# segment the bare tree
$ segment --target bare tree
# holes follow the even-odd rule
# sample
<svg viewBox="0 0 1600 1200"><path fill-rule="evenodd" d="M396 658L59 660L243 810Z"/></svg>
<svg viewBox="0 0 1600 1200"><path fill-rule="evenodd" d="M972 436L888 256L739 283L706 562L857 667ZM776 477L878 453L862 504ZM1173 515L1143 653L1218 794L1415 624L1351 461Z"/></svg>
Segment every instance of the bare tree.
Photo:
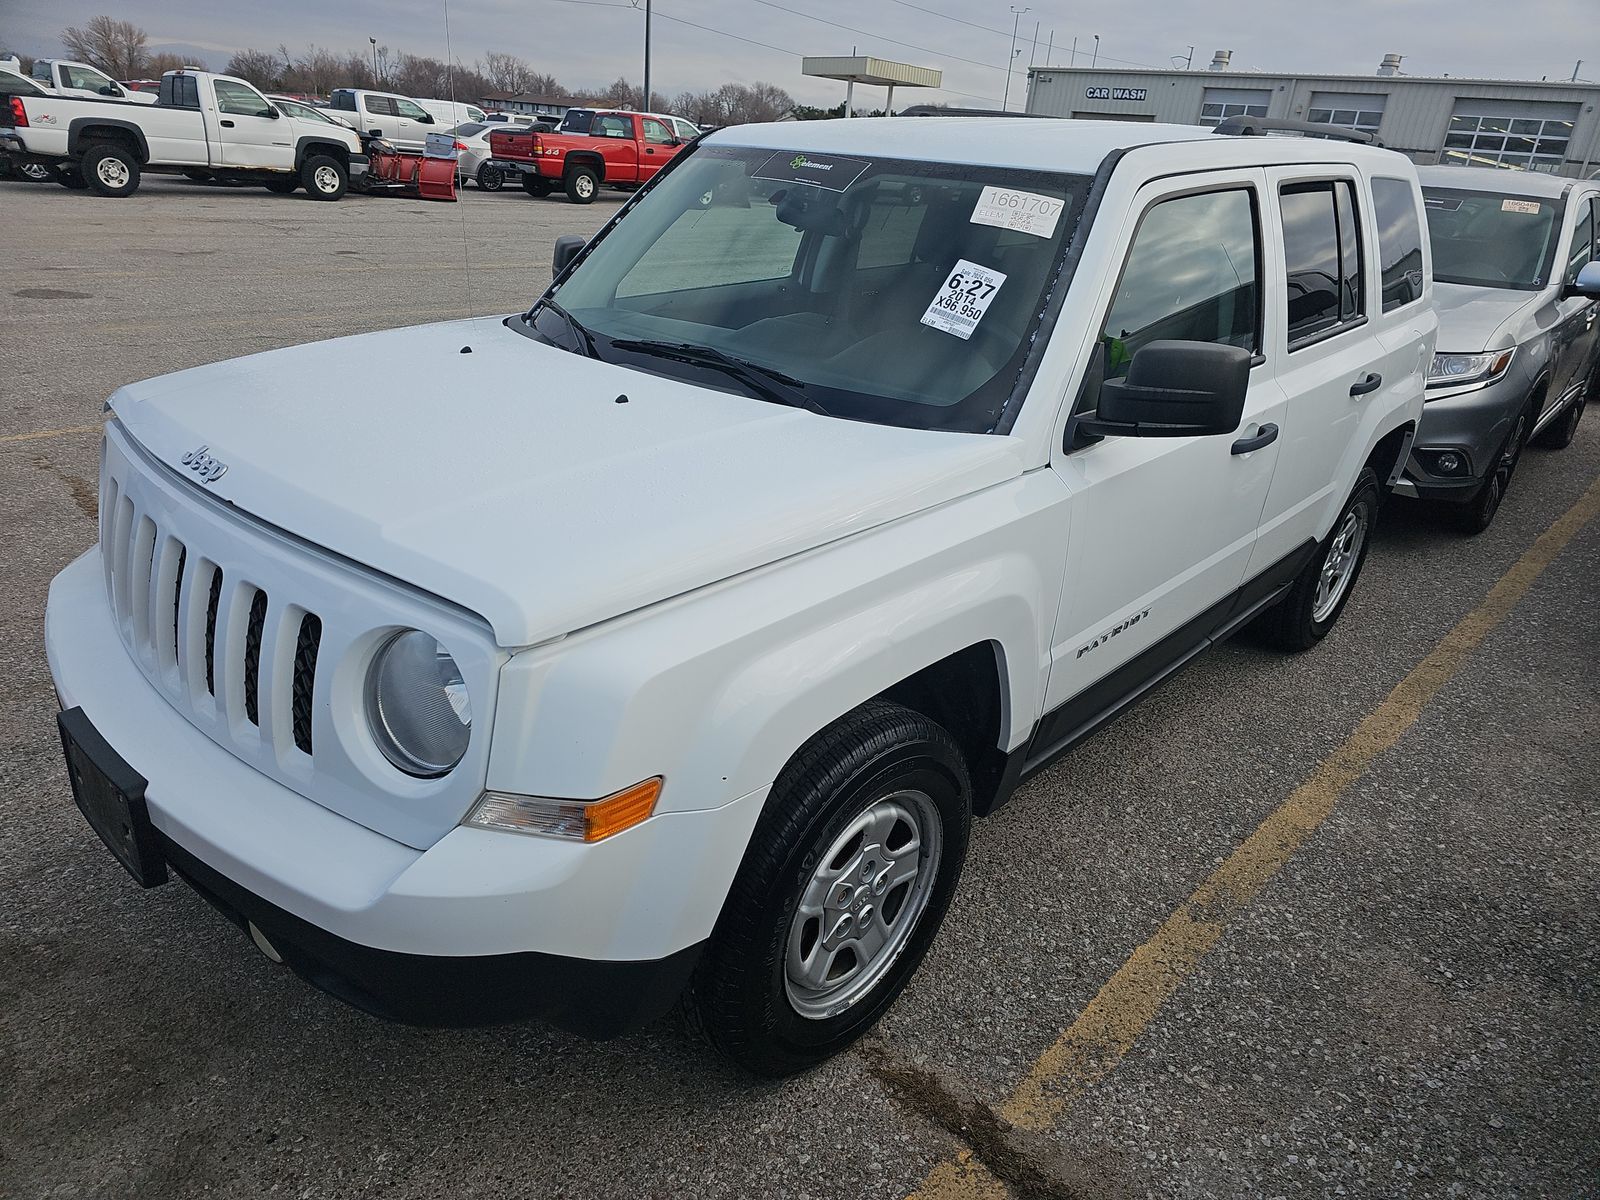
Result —
<svg viewBox="0 0 1600 1200"><path fill-rule="evenodd" d="M223 73L247 80L263 90L274 90L282 86L283 64L277 55L271 52L255 50L244 50L236 53L227 62Z"/></svg>
<svg viewBox="0 0 1600 1200"><path fill-rule="evenodd" d="M146 78L158 78L168 71L178 70L190 64L189 60L178 54L170 52L161 52L148 56L145 65Z"/></svg>
<svg viewBox="0 0 1600 1200"><path fill-rule="evenodd" d="M127 79L140 77L145 67L147 34L131 22L104 15L92 16L82 27L69 27L61 32L60 39L73 57L98 68L114 78Z"/></svg>
<svg viewBox="0 0 1600 1200"><path fill-rule="evenodd" d="M480 73L489 85L489 90L515 94L535 90L534 86L537 76L534 70L524 59L512 54L500 52L489 52L485 57Z"/></svg>

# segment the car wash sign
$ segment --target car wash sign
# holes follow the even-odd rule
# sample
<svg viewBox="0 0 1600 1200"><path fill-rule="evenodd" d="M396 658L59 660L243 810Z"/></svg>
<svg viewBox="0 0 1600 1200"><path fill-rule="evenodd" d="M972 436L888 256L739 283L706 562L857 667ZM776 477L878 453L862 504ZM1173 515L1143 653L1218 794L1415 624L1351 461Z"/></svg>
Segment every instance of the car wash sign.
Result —
<svg viewBox="0 0 1600 1200"><path fill-rule="evenodd" d="M1085 89L1085 98L1089 100L1143 102L1147 97L1147 88L1090 86Z"/></svg>

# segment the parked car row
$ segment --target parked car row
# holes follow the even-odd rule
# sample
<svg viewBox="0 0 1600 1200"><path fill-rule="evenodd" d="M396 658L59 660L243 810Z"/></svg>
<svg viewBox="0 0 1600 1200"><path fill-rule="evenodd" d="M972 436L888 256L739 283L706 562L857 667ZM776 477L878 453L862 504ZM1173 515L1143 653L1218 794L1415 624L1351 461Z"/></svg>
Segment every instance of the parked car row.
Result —
<svg viewBox="0 0 1600 1200"><path fill-rule="evenodd" d="M1312 650L1346 613L1387 496L1455 482L1481 529L1530 434L1568 439L1595 381L1595 184L1466 170L1419 172L1404 156L1360 143L1117 123L892 119L735 127L680 146L650 138L635 113L623 138L491 132L530 191L635 172L648 189L592 238L559 238L551 283L526 311L272 351L122 388L109 399L96 545L52 582L44 631L71 787L88 824L142 886L180 874L274 961L371 1013L430 1024L537 1016L597 1037L652 1020L679 999L722 1053L761 1075L802 1071L859 1039L911 981L957 889L974 821L1213 644L1244 628L1285 653Z"/></svg>

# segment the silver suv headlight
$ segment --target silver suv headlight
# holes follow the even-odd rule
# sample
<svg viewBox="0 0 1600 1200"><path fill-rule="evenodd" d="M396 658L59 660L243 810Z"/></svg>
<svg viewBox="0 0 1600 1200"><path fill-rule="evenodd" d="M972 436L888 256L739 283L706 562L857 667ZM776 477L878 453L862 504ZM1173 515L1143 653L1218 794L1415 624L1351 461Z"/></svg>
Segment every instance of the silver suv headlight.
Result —
<svg viewBox="0 0 1600 1200"><path fill-rule="evenodd" d="M379 649L368 668L365 692L367 720L379 749L394 766L410 775L426 778L440 777L458 765L468 746L472 719L471 703L461 670L451 656L432 636L411 628L395 633Z"/></svg>
<svg viewBox="0 0 1600 1200"><path fill-rule="evenodd" d="M1429 388L1452 387L1492 382L1504 375L1515 355L1515 348L1476 354L1458 354L1436 353L1431 361L1427 382Z"/></svg>

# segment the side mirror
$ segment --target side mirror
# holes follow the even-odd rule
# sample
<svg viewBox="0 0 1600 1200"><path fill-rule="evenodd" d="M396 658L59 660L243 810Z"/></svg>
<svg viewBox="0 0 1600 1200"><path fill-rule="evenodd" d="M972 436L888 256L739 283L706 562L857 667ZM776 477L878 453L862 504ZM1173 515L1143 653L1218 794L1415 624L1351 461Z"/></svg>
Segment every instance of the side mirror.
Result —
<svg viewBox="0 0 1600 1200"><path fill-rule="evenodd" d="M559 277L584 248L587 243L585 237L569 234L557 237L554 247L552 259L553 277Z"/></svg>
<svg viewBox="0 0 1600 1200"><path fill-rule="evenodd" d="M436 123L434 117L430 114L426 114L419 118L418 117L419 122L425 124L432 124Z"/></svg>
<svg viewBox="0 0 1600 1200"><path fill-rule="evenodd" d="M1579 296L1591 299L1600 299L1600 261L1592 261L1580 269L1575 280L1563 289L1564 298Z"/></svg>
<svg viewBox="0 0 1600 1200"><path fill-rule="evenodd" d="M1134 354L1125 380L1106 380L1100 388L1096 411L1078 420L1078 429L1087 434L1168 437L1202 436L1232 433L1239 428L1248 387L1252 356L1247 349L1202 342L1161 340L1149 343Z"/></svg>
<svg viewBox="0 0 1600 1200"><path fill-rule="evenodd" d="M260 114L258 114L275 120L280 118L282 114L273 106L269 106L269 108Z"/></svg>

